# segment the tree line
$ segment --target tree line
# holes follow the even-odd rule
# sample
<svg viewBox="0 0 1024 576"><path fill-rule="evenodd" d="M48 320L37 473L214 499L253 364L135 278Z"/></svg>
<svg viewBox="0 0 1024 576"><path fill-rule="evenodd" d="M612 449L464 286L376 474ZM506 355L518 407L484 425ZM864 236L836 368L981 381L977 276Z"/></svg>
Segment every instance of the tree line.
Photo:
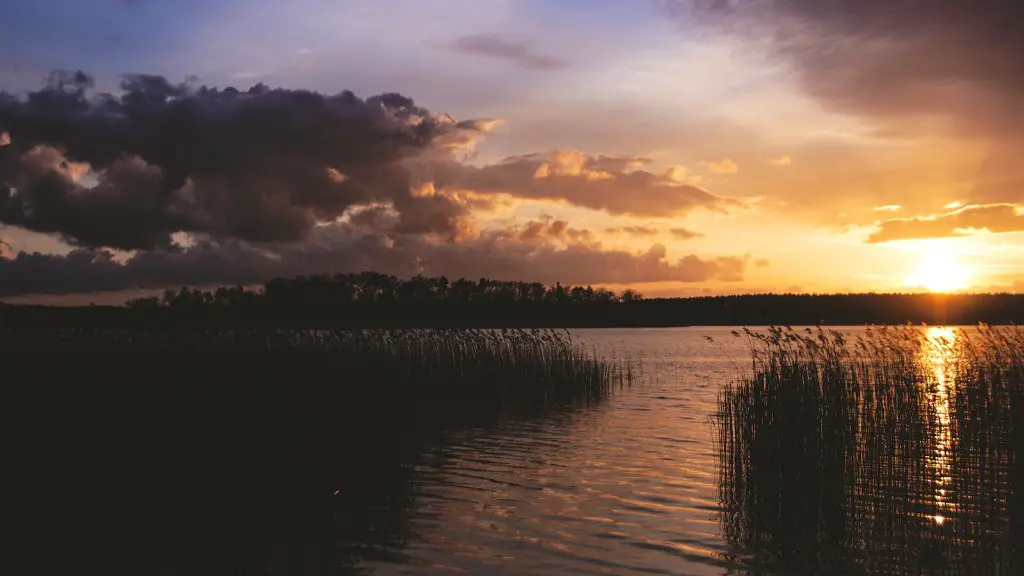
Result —
<svg viewBox="0 0 1024 576"><path fill-rule="evenodd" d="M925 323L929 324L1024 323L1024 294L758 294L680 298L646 298L634 289L616 293L601 287L550 285L533 282L456 279L418 276L407 279L371 272L354 274L321 275L274 279L258 287L226 286L208 290L184 287L153 297L131 299L124 306L67 308L0 305L0 327L64 326L68 327L119 326L134 328L186 325L205 328L252 328L525 327L631 327L771 325L803 326Z"/></svg>
<svg viewBox="0 0 1024 576"><path fill-rule="evenodd" d="M371 272L350 274L300 276L293 278L275 278L254 291L238 286L205 290L183 287L179 290L167 290L160 296L129 299L126 307L137 309L167 308L182 309L210 306L224 307L247 306L259 302L274 307L336 306L350 304L383 303L429 305L438 303L489 304L540 302L578 303L587 302L603 303L630 302L643 298L636 290L626 290L619 294L601 287L548 285L537 282L503 281L482 278L475 281L462 278L452 281L445 277L425 277L421 275L403 280L394 276Z"/></svg>

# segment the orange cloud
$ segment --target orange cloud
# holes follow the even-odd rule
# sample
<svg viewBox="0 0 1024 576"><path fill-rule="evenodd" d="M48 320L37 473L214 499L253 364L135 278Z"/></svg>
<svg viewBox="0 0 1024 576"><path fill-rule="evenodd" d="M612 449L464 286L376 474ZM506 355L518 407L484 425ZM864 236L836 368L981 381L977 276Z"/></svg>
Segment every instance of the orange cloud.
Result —
<svg viewBox="0 0 1024 576"><path fill-rule="evenodd" d="M699 208L721 211L737 205L735 200L718 196L690 184L682 183L673 178L679 173L655 173L642 168L652 160L643 157L590 155L575 151L554 151L549 153L514 156L497 163L479 167L448 162L430 166L431 173L422 175L439 188L454 187L471 190L479 194L501 194L523 199L562 201L580 207L604 211L610 214L650 217L678 216Z"/></svg>
<svg viewBox="0 0 1024 576"><path fill-rule="evenodd" d="M606 228L606 232L610 234L619 234L644 237L656 236L659 232L656 228L641 226L623 226L619 227Z"/></svg>
<svg viewBox="0 0 1024 576"><path fill-rule="evenodd" d="M704 234L697 232L691 231L687 229L683 228L672 228L668 231L677 239L682 240L688 240L700 237L704 237Z"/></svg>
<svg viewBox="0 0 1024 576"><path fill-rule="evenodd" d="M872 243L890 242L898 240L965 236L976 230L987 230L992 233L1002 233L1024 231L1024 217L1017 206L1011 204L970 205L944 215L886 220L880 223L877 231L868 237L867 242Z"/></svg>
<svg viewBox="0 0 1024 576"><path fill-rule="evenodd" d="M549 244L553 242L559 242L568 245L580 244L585 245L597 245L593 232L587 229L578 229L570 227L566 220L556 219L546 216L537 221L532 220L521 226L510 226L505 229L493 232L497 238L527 243L534 243Z"/></svg>
<svg viewBox="0 0 1024 576"><path fill-rule="evenodd" d="M678 165L672 165L665 171L665 177L670 180L678 182L685 182L687 178L687 175L685 167Z"/></svg>
<svg viewBox="0 0 1024 576"><path fill-rule="evenodd" d="M717 174L734 174L739 172L739 167L735 162L729 159L725 159L718 161L705 163L710 171Z"/></svg>

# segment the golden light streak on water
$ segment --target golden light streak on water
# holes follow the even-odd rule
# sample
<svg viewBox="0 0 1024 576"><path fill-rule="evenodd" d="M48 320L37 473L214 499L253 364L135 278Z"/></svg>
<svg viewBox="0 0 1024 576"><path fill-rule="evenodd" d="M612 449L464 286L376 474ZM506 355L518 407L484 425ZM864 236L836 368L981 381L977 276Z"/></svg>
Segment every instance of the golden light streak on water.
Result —
<svg viewBox="0 0 1024 576"><path fill-rule="evenodd" d="M936 481L935 503L939 511L952 511L953 505L948 496L946 487L951 485L952 479L951 454L952 444L950 425L950 408L951 398L956 383L952 375L951 365L954 359L954 347L959 333L955 328L945 327L928 327L925 332L926 341L922 347L922 363L931 373L924 376L931 378L925 382L931 387L930 398L936 419L936 449L930 464L934 469ZM945 515L938 513L931 517L937 525L943 525L947 519Z"/></svg>

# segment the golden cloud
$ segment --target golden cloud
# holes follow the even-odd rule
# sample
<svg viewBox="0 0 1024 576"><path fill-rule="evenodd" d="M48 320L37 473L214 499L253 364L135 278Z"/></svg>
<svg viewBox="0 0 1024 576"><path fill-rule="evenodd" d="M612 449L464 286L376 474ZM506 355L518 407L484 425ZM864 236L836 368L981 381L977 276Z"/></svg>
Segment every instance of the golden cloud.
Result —
<svg viewBox="0 0 1024 576"><path fill-rule="evenodd" d="M945 214L911 218L894 219L880 222L877 230L868 237L867 243L880 243L901 240L965 236L977 231L986 230L992 233L1003 233L1024 231L1024 217L1021 212L1021 208L1012 204L969 205Z"/></svg>

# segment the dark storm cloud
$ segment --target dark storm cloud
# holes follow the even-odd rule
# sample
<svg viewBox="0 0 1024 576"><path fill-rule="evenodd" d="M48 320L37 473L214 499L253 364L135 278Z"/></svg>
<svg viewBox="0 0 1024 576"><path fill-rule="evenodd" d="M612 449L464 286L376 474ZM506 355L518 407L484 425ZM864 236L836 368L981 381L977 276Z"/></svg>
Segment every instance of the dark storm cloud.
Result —
<svg viewBox="0 0 1024 576"><path fill-rule="evenodd" d="M943 215L931 217L891 219L881 222L877 231L870 235L866 242L879 243L899 240L950 237L968 235L973 231L986 230L992 233L1002 233L1024 231L1024 216L1018 213L1016 206L1009 204L967 206Z"/></svg>
<svg viewBox="0 0 1024 576"><path fill-rule="evenodd" d="M568 64L564 61L552 56L536 53L525 43L513 41L496 36L480 34L473 34L460 37L449 45L449 49L456 53L511 61L525 68L540 70L551 70L563 68Z"/></svg>
<svg viewBox="0 0 1024 576"><path fill-rule="evenodd" d="M130 75L123 78L121 95L94 94L92 77L79 73L55 73L46 87L22 99L0 92L0 133L9 134L0 150L0 222L56 235L78 246L129 249L174 249L171 233L185 231L253 241L297 241L306 238L315 224L335 219L352 206L381 201L393 202L403 226L413 231L457 235L466 207L448 201L446 195L414 196L419 185L409 166L411 161L449 161L455 151L465 149L489 122L480 120L458 122L419 107L410 99L398 94L381 94L364 100L347 91L332 96L301 90L271 89L261 84L244 91L175 84L160 76Z"/></svg>
<svg viewBox="0 0 1024 576"><path fill-rule="evenodd" d="M238 240L206 241L173 253L160 250L141 252L122 263L104 250L79 249L66 256L20 253L13 258L0 258L0 296L49 293L62 294L189 285L244 284L261 282L279 276L371 270L403 276L419 274L477 278L481 277L581 284L625 284L639 282L698 282L710 280L741 281L748 257L699 258L693 255L674 260L668 259L666 247L656 244L643 253L604 249L587 239L584 231L572 229L565 221L547 220L512 229L487 232L471 243L439 243L409 235L390 237L371 234L353 234L336 225L315 228L308 242L259 246Z"/></svg>

